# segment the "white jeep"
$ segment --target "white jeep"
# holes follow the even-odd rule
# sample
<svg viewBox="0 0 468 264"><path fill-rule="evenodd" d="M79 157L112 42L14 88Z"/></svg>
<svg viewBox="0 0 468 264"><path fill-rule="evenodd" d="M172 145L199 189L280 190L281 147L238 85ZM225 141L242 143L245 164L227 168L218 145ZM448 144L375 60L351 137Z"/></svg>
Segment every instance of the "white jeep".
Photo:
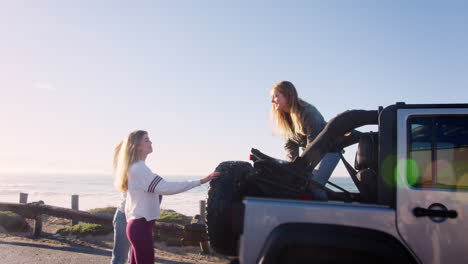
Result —
<svg viewBox="0 0 468 264"><path fill-rule="evenodd" d="M238 257L232 261L244 264L257 263L468 263L468 105L413 105L398 103L375 111L354 110L345 112L332 119L312 144L306 149L297 161L289 163L271 158L256 150L252 150L253 167L249 162L235 161L223 162L217 168L224 176L211 182L208 196L207 225L212 248L219 253ZM327 152L335 151L358 142L354 168L342 158L359 192L351 193L337 186L339 192L311 181L309 173ZM328 192L329 201L314 201L309 194L311 188L322 188ZM378 124L378 131L362 133L354 129L370 124Z"/></svg>

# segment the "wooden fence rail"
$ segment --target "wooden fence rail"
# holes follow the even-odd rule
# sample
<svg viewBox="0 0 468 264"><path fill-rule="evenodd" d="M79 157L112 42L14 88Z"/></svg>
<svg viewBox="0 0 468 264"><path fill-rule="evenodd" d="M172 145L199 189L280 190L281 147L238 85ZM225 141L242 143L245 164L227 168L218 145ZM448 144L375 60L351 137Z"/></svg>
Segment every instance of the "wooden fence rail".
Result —
<svg viewBox="0 0 468 264"><path fill-rule="evenodd" d="M97 215L82 211L59 207L46 205L41 201L23 204L17 203L8 203L0 202L0 211L11 211L23 216L23 217L36 220L33 232L34 236L39 236L42 231L42 215L47 215L62 218L71 219L72 221L94 223L104 225L112 226L113 216ZM205 226L204 224L195 223L183 226L182 225L158 222L155 222L155 234L161 234L181 236L181 244L187 244L200 243L208 241Z"/></svg>

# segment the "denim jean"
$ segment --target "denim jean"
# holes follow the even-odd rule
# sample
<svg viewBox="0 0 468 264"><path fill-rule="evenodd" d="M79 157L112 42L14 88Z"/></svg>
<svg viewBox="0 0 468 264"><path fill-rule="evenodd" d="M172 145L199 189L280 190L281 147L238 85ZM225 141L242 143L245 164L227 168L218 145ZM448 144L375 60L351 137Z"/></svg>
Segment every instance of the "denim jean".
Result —
<svg viewBox="0 0 468 264"><path fill-rule="evenodd" d="M114 231L114 247L113 245L111 264L123 264L128 263L128 258L130 246L130 243L127 237L126 231L127 223L125 213L120 211L121 210L116 210L113 221Z"/></svg>
<svg viewBox="0 0 468 264"><path fill-rule="evenodd" d="M312 179L321 184L325 185L331 176L339 161L340 161L340 157L339 153L327 153L313 171ZM326 200L328 199L326 191L320 188L314 188L311 194L314 200Z"/></svg>

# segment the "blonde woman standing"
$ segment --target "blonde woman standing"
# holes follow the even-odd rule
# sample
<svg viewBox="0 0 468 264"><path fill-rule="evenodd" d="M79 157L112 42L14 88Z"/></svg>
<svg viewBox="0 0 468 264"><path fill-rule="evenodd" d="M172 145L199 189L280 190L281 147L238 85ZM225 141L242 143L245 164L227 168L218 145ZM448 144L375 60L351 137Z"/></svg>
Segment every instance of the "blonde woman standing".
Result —
<svg viewBox="0 0 468 264"><path fill-rule="evenodd" d="M131 244L130 257L130 264L139 264L154 263L153 230L154 222L160 216L159 198L159 194L166 195L174 194L186 191L217 178L220 173L214 172L202 179L194 181L178 182L167 182L158 175L152 172L145 163L147 156L153 151L152 147L152 143L146 131L138 130L132 132L126 137L122 141L116 149L115 184L118 190L127 193L125 205L125 215L128 223L126 229L127 237Z"/></svg>
<svg viewBox="0 0 468 264"><path fill-rule="evenodd" d="M295 87L290 81L280 81L271 87L271 97L272 109L271 114L272 118L275 123L278 130L285 137L285 148L287 160L292 161L299 157L300 147L302 151L312 142L327 124L320 112L312 105L299 98ZM340 157L338 153L327 153L320 163L312 172L312 179L322 184L326 184L336 166L339 161ZM312 194L314 199L323 200L327 200L326 192L316 188Z"/></svg>

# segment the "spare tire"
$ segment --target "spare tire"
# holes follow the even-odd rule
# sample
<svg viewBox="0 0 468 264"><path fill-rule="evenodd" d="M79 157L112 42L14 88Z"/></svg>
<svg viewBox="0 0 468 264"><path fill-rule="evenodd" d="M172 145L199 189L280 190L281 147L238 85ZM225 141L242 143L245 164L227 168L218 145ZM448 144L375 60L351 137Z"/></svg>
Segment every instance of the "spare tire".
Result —
<svg viewBox="0 0 468 264"><path fill-rule="evenodd" d="M251 163L240 161L227 161L219 164L215 171L221 172L221 176L217 179L210 182L207 204L207 228L211 247L217 252L224 255L235 256L238 254L238 248L239 232L235 232L233 227L236 225L239 226L238 221L243 221L243 219L236 219L233 214L233 208L241 204L242 196L239 190L239 180L253 169Z"/></svg>

